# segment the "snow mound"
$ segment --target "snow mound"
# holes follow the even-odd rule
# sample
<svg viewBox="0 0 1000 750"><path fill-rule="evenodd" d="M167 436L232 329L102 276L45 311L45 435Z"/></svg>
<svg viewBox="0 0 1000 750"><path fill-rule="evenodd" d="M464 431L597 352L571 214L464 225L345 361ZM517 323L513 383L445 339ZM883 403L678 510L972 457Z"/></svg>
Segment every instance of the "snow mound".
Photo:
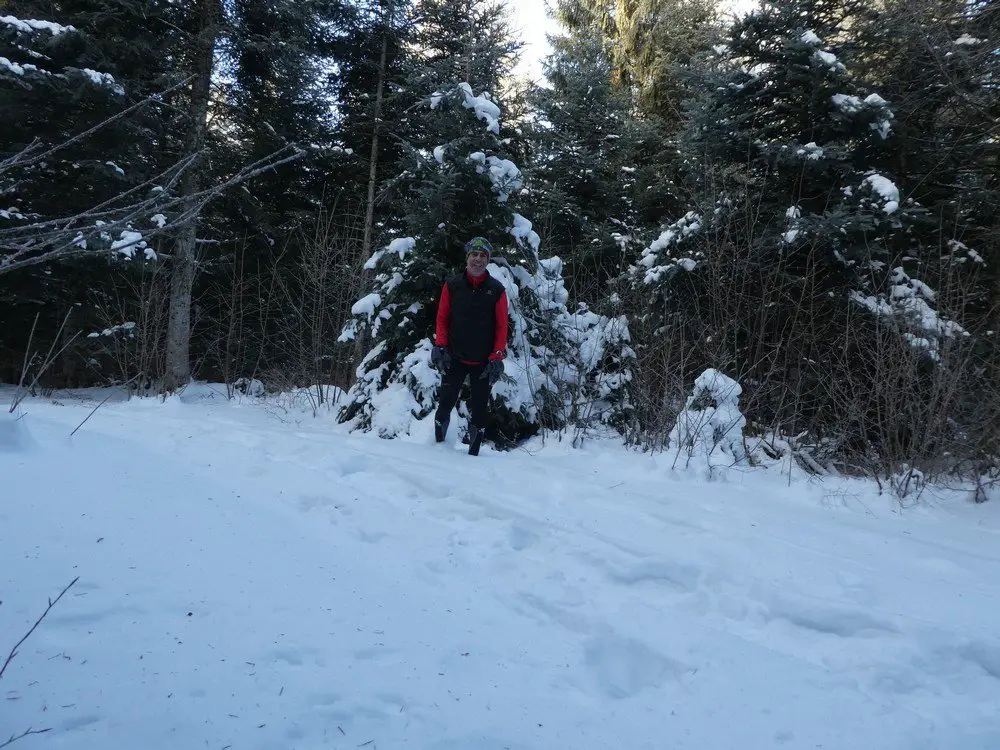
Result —
<svg viewBox="0 0 1000 750"><path fill-rule="evenodd" d="M739 398L743 390L736 381L715 369L709 368L696 378L694 389L669 436L669 447L688 459L706 459L710 471L747 461L743 432L746 420L739 407Z"/></svg>
<svg viewBox="0 0 1000 750"><path fill-rule="evenodd" d="M25 452L35 447L36 443L27 426L23 417L5 411L0 414L0 453L16 453Z"/></svg>

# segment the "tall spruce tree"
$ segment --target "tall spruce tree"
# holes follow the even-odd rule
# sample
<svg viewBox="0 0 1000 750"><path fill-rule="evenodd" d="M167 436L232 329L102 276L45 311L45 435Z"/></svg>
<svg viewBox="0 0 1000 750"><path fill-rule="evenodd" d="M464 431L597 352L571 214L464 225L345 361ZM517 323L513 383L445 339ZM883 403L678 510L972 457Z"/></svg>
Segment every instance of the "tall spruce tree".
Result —
<svg viewBox="0 0 1000 750"><path fill-rule="evenodd" d="M978 276L973 286L980 317L991 318L991 328L1000 323L1000 275L996 270L1000 261L1000 172L996 169L1000 156L1000 97L996 97L995 82L1000 76L1000 14L988 3L969 3L962 0L920 0L916 2L891 2L857 29L859 72L894 103L893 169L911 188L911 195L937 220L937 243L946 258L964 246L975 250L984 263L968 263L968 253L959 252L958 259L968 267L963 276ZM930 263L926 272L934 274L934 263Z"/></svg>
<svg viewBox="0 0 1000 750"><path fill-rule="evenodd" d="M634 95L640 112L666 125L675 125L681 118L685 90L681 72L700 53L708 48L717 27L717 3L712 0L613 0L560 0L557 6L557 17L573 33L597 32L605 40L612 64L611 77L617 86Z"/></svg>
<svg viewBox="0 0 1000 750"><path fill-rule="evenodd" d="M643 125L631 117L630 98L611 83L611 65L600 37L586 31L550 39L555 52L545 61L543 68L548 84L533 91L534 127L528 132L533 147L530 174L534 222L548 251L565 259L574 297L595 300L605 293L605 281L617 277L637 252L640 240L635 207L637 160Z"/></svg>

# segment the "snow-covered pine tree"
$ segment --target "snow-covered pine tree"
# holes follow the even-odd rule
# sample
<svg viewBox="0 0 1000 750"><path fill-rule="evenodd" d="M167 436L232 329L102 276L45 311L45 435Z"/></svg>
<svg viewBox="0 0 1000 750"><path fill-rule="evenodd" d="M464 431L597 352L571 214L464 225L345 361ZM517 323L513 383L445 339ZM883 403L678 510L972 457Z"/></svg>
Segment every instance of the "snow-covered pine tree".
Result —
<svg viewBox="0 0 1000 750"><path fill-rule="evenodd" d="M623 390L628 378L628 330L624 320L595 316L582 307L570 314L560 259L539 260L539 238L530 221L518 212L524 199L522 171L508 158L507 138L501 136L501 110L496 98L463 82L451 87L439 86L422 103L424 111L411 117L431 118L422 131L436 138L410 150L407 167L390 185L391 193L406 209L402 233L373 255L367 266L376 272L374 290L353 307L355 316L340 338L350 340L364 331L374 344L357 370L358 380L350 391L339 418L358 429L374 429L385 438L409 433L415 421L427 418L435 408L440 375L429 366L436 306L443 279L463 266L463 243L476 234L489 238L496 249L488 271L505 285L510 303L509 345L504 378L494 386L487 437L503 446L535 433L539 427L563 427L574 406L597 422L614 422L627 406Z"/></svg>
<svg viewBox="0 0 1000 750"><path fill-rule="evenodd" d="M912 274L912 260L925 251L916 240L923 211L896 186L890 172L893 118L890 104L876 92L865 90L849 69L847 20L864 12L862 3L816 0L784 0L764 5L732 26L725 44L718 46L692 82L695 98L682 147L690 164L696 204L646 248L629 276L636 290L645 290L647 319L680 335L691 353L686 380L706 366L715 366L746 385L768 386L788 396L779 383L792 389L794 396L756 405L755 419L765 424L811 417L831 408L829 383L837 379L836 366L863 365L866 335L881 318L902 326L913 345L933 358L942 339L965 334L959 325L936 314L933 292Z"/></svg>

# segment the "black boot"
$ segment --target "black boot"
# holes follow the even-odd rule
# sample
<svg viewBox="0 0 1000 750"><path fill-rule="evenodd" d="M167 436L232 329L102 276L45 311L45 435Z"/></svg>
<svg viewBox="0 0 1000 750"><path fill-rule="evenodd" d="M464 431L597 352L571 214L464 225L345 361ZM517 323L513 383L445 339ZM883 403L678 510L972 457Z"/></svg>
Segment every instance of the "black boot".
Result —
<svg viewBox="0 0 1000 750"><path fill-rule="evenodd" d="M436 418L434 423L435 433L435 441L438 443L444 442L449 424L449 420L440 421Z"/></svg>
<svg viewBox="0 0 1000 750"><path fill-rule="evenodd" d="M478 456L483 439L485 430L474 425L469 425L469 445L468 454L474 456Z"/></svg>

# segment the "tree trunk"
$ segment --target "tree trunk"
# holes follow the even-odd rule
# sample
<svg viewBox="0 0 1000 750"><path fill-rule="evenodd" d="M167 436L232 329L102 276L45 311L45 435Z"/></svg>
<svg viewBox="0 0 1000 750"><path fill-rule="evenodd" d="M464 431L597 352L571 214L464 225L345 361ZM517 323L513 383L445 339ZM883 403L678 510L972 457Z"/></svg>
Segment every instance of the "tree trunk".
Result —
<svg viewBox="0 0 1000 750"><path fill-rule="evenodd" d="M164 377L162 392L169 392L185 385L190 379L190 347L192 292L196 269L197 214L179 230L174 249L170 294ZM214 59L214 52L221 15L221 0L200 0L200 27L193 43L191 96L189 106L190 123L187 138L186 149L189 154L199 152L204 145ZM194 164L183 177L181 183L181 195L194 195L201 186L200 164ZM192 210L194 205L186 205L181 210Z"/></svg>
<svg viewBox="0 0 1000 750"><path fill-rule="evenodd" d="M366 263L370 258L372 254L375 194L377 177L378 151L384 93L384 86L387 70L388 39L393 18L394 6L394 1L390 0L384 19L382 43L374 109L370 155L369 174L362 254L362 264Z"/></svg>

